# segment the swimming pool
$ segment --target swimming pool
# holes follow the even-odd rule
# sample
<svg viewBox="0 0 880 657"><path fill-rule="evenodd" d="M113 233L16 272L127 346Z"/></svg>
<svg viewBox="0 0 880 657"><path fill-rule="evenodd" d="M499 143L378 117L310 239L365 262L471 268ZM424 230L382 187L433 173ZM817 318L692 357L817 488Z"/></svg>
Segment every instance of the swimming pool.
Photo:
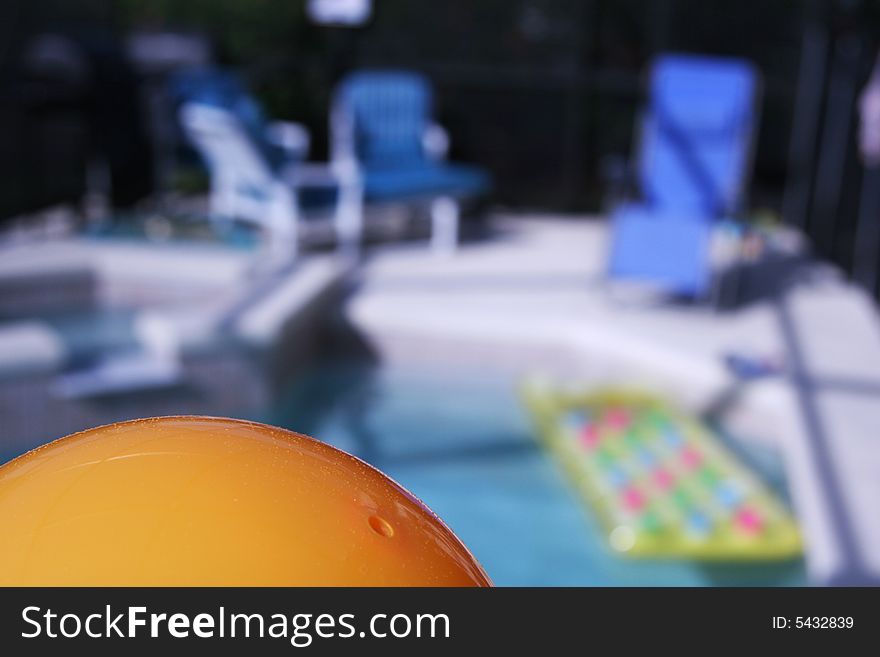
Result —
<svg viewBox="0 0 880 657"><path fill-rule="evenodd" d="M606 585L660 585L683 586L722 585L802 585L807 582L803 561L748 565L728 564L704 565L682 561L652 562L627 560L614 556L605 547L601 533L576 498L556 463L538 446L516 394L516 380L484 370L335 361L321 364L296 380L273 411L270 421L310 434L357 455L380 468L434 509L474 552L496 584L513 586ZM771 470L779 466L765 458Z"/></svg>

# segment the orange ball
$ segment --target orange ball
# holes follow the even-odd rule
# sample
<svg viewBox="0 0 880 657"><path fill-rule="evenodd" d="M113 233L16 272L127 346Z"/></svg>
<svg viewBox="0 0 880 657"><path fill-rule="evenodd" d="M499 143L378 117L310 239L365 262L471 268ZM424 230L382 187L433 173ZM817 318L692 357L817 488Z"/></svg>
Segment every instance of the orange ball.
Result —
<svg viewBox="0 0 880 657"><path fill-rule="evenodd" d="M260 424L221 418L169 417L124 422L77 433L34 450L0 467L0 585L64 585L136 586L140 585L321 586L484 586L492 584L478 563L452 532L418 500L379 471L340 450L300 434Z"/></svg>

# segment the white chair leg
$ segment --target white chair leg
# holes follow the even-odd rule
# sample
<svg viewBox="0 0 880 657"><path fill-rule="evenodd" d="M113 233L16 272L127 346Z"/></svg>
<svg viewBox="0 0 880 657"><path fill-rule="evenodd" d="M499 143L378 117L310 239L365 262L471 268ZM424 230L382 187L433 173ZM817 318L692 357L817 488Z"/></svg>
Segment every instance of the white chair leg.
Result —
<svg viewBox="0 0 880 657"><path fill-rule="evenodd" d="M297 192L284 184L278 183L273 188L266 219L269 245L270 257L273 261L288 261L294 259L298 253L299 206Z"/></svg>
<svg viewBox="0 0 880 657"><path fill-rule="evenodd" d="M209 202L209 215L212 220L236 218L237 212L236 188L234 180L217 173L212 175Z"/></svg>
<svg viewBox="0 0 880 657"><path fill-rule="evenodd" d="M363 237L363 192L361 187L358 183L346 182L339 185L335 222L338 249L343 256L357 259L359 255Z"/></svg>
<svg viewBox="0 0 880 657"><path fill-rule="evenodd" d="M459 221L460 211L458 202L454 198L445 196L434 199L431 204L430 211L432 224L431 245L432 251L438 255L449 255L455 252L458 244Z"/></svg>

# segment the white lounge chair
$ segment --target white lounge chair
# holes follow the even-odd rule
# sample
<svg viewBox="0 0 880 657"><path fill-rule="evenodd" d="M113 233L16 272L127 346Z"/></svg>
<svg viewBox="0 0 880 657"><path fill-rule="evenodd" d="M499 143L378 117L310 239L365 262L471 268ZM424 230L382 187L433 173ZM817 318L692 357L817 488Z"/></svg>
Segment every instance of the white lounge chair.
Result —
<svg viewBox="0 0 880 657"><path fill-rule="evenodd" d="M287 260L295 257L298 250L299 224L301 217L298 191L303 188L328 187L338 189L334 220L338 244L341 249L349 251L359 245L361 225L360 192L351 188L356 179L347 174L343 165L297 163L276 168L234 113L221 107L197 103L185 103L180 110L181 124L189 140L201 155L209 169L211 177L209 210L212 217L226 219L233 218L254 223L265 231L272 256ZM293 124L285 124L284 134L274 134L274 142L307 140L307 133Z"/></svg>

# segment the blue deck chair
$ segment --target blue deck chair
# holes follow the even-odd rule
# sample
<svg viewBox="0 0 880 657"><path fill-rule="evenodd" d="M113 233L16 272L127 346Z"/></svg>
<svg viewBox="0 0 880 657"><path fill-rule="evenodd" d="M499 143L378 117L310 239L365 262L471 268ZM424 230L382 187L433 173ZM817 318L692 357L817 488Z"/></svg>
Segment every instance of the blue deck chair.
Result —
<svg viewBox="0 0 880 657"><path fill-rule="evenodd" d="M736 214L741 208L750 173L753 136L757 125L758 74L745 60L667 54L657 59L651 70L649 105L642 123L641 147L637 165L637 182L642 199L638 202L624 204L612 213L612 237L608 274L611 279L634 279L647 282L669 294L693 297L705 296L712 284L708 248L713 221Z"/></svg>
<svg viewBox="0 0 880 657"><path fill-rule="evenodd" d="M300 216L300 193L304 188L336 189L335 227L339 249L348 250L361 239L357 231L360 199L346 184L346 179L331 166L304 163L308 148L308 132L297 124L286 122L267 122L258 104L234 75L214 69L201 69L180 74L172 82L172 95L179 104L180 125L189 144L194 147L209 170L211 177L209 209L212 218L245 220L260 226L267 235L269 244L279 259L293 257L297 250Z"/></svg>
<svg viewBox="0 0 880 657"><path fill-rule="evenodd" d="M451 251L458 241L459 201L485 194L491 184L486 172L477 167L449 163L444 160L448 146L446 132L432 121L432 90L426 78L420 74L403 71L362 71L350 75L342 81L336 92L331 119L334 159L348 164L357 173L366 202L397 201L412 202L429 201L432 221L432 245L439 251Z"/></svg>
<svg viewBox="0 0 880 657"><path fill-rule="evenodd" d="M251 140L275 170L305 160L309 147L309 134L302 125L284 121L269 121L260 105L247 88L238 75L226 70L212 67L200 67L180 71L171 76L168 83L170 97L175 110L188 103L223 109L234 115Z"/></svg>

